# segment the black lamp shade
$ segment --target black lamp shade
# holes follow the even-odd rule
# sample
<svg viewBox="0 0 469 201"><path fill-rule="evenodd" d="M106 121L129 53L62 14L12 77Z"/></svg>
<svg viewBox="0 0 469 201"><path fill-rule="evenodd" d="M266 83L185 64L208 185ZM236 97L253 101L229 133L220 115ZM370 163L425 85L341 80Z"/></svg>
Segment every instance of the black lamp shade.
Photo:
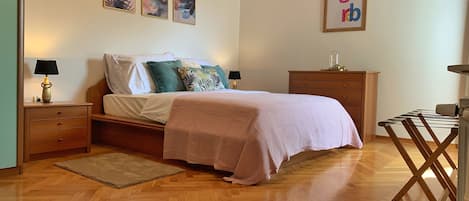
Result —
<svg viewBox="0 0 469 201"><path fill-rule="evenodd" d="M230 71L229 74L228 78L232 80L240 80L241 78L240 71Z"/></svg>
<svg viewBox="0 0 469 201"><path fill-rule="evenodd" d="M36 66L35 69L34 74L53 75L57 75L59 74L56 62L55 60L37 60Z"/></svg>

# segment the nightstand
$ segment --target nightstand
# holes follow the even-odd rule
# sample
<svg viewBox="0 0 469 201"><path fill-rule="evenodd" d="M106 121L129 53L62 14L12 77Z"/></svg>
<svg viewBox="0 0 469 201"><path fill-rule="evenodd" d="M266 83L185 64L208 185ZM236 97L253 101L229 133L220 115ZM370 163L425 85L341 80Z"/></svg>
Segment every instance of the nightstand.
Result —
<svg viewBox="0 0 469 201"><path fill-rule="evenodd" d="M91 143L91 117L92 103L79 103L57 102L51 103L24 103L25 120L24 124L25 128L24 161L46 158L55 155L78 152L89 152Z"/></svg>

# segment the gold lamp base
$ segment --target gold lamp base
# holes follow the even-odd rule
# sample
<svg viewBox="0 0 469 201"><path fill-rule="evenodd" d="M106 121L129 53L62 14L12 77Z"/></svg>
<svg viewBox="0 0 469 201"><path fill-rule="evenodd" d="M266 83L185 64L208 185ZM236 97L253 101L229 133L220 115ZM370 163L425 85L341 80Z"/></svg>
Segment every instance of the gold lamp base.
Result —
<svg viewBox="0 0 469 201"><path fill-rule="evenodd" d="M236 80L231 80L231 89L237 89L238 87L238 81Z"/></svg>
<svg viewBox="0 0 469 201"><path fill-rule="evenodd" d="M44 80L45 81L41 83L41 87L43 88L42 93L42 102L45 103L50 103L51 101L51 91L52 83L48 81L47 75Z"/></svg>

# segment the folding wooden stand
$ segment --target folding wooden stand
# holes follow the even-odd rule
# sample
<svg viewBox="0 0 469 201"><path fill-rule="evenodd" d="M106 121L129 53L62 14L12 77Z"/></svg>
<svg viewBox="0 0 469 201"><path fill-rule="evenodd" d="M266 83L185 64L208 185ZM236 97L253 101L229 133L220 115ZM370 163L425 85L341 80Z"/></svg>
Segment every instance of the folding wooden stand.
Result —
<svg viewBox="0 0 469 201"><path fill-rule="evenodd" d="M437 158L442 154L454 171L457 167L457 166L445 150L456 137L458 133L458 119L453 117L440 116L436 114L429 113L424 110L417 110L379 123L378 125L384 127L401 155L411 171L413 175L397 194L395 196L393 200L397 201L402 199L405 194L407 194L411 187L416 183L420 185L429 201L435 201L437 200L426 183L422 176L425 171L430 168L443 188L447 191L449 197L452 201L456 201L456 185L451 181L450 177L446 172ZM391 125L396 125L401 123L426 161L418 169L413 161L398 138ZM432 128L446 128L450 129L449 135L441 143L436 136ZM418 127L424 127L437 146L436 150L432 151L431 147L428 145Z"/></svg>

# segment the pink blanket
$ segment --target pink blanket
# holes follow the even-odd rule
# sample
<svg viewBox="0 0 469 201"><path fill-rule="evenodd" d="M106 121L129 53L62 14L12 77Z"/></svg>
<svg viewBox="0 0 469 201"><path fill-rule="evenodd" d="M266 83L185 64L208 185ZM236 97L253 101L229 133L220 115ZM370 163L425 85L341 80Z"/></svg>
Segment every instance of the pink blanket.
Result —
<svg viewBox="0 0 469 201"><path fill-rule="evenodd" d="M210 165L219 170L233 172L232 176L223 179L236 183L247 185L255 184L270 179L270 175L277 172L282 162L294 155L307 150L323 150L341 147L348 145L361 148L362 144L352 119L339 102L333 99L319 96L263 93L244 94L232 93L208 93L183 94L174 100L169 119L165 127L164 154L164 159L179 159L192 163Z"/></svg>

